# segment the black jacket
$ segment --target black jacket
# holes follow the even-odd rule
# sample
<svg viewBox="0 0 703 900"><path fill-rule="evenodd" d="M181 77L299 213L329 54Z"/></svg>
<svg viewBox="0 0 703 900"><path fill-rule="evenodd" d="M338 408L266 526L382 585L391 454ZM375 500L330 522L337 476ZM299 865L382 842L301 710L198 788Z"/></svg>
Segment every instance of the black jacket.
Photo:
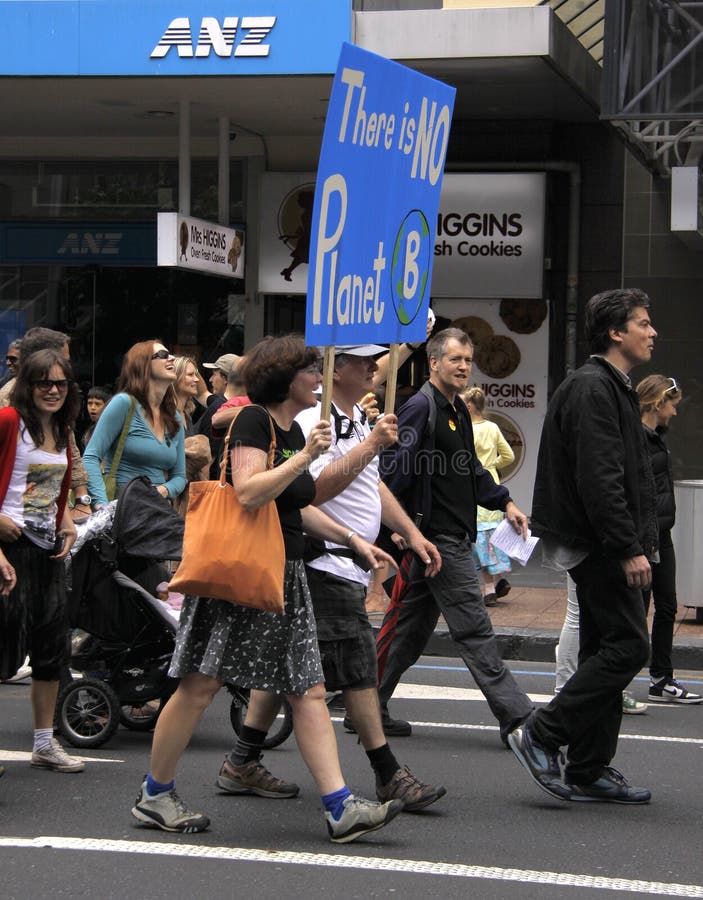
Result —
<svg viewBox="0 0 703 900"><path fill-rule="evenodd" d="M643 425L645 436L650 455L656 491L656 511L659 533L663 534L671 530L674 524L676 510L672 471L669 451L664 438L667 428L659 427L654 431Z"/></svg>
<svg viewBox="0 0 703 900"><path fill-rule="evenodd" d="M607 557L620 560L644 554L650 558L658 546L654 479L641 421L637 396L602 358L592 357L560 385L551 400L544 423L538 457L532 512L532 533L568 547L603 553Z"/></svg>
<svg viewBox="0 0 703 900"><path fill-rule="evenodd" d="M379 460L379 469L382 479L393 493L403 504L412 519L418 513L423 514L421 529L430 522L432 503L431 483L434 459L434 431L427 428L430 411L430 399L420 390L402 406L398 414L398 442L382 454ZM455 404L458 413L464 419L471 463L471 473L474 489L474 496L480 505L488 509L505 509L510 497L507 489L501 485L497 485L492 475L483 468L476 455L473 440L473 430L468 410L462 399L457 396ZM472 542L476 540L475 509L472 518L474 524L469 536ZM457 497L457 503L466 502L465 498Z"/></svg>

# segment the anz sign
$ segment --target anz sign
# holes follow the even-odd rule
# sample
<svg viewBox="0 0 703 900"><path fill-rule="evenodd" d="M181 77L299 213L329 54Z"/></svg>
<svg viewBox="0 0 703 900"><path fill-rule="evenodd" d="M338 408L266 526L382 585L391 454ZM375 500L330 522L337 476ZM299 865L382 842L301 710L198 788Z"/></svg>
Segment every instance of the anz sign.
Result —
<svg viewBox="0 0 703 900"><path fill-rule="evenodd" d="M342 43L351 39L352 0L167 0L22 0L0 0L0 76L169 76L334 74Z"/></svg>
<svg viewBox="0 0 703 900"><path fill-rule="evenodd" d="M270 46L265 40L276 24L277 16L244 16L240 18L235 16L224 17L222 27L215 17L202 17L195 45L189 17L174 18L149 56L153 59L163 59L172 48L177 48L178 56L182 58L202 58L209 57L212 50L218 57L265 57L269 56Z"/></svg>

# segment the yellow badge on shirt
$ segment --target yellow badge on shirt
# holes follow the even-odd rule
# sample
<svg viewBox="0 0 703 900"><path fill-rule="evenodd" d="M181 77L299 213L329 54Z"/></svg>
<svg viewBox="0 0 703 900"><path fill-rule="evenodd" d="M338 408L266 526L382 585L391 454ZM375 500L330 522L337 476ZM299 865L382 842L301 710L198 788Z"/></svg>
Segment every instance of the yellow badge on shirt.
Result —
<svg viewBox="0 0 703 900"><path fill-rule="evenodd" d="M448 419L448 423L450 430L455 431L456 431L457 427L455 421L451 419Z"/></svg>

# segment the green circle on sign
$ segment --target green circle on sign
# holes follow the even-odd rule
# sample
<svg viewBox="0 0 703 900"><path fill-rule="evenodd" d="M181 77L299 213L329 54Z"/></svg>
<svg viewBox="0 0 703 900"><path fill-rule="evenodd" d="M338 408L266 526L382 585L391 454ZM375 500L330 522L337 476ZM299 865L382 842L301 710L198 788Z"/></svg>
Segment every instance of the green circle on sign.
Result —
<svg viewBox="0 0 703 900"><path fill-rule="evenodd" d="M405 325L412 322L421 308L428 288L428 279L432 248L430 229L426 218L421 210L413 209L406 215L398 231L394 246L391 269L391 295L398 320Z"/></svg>

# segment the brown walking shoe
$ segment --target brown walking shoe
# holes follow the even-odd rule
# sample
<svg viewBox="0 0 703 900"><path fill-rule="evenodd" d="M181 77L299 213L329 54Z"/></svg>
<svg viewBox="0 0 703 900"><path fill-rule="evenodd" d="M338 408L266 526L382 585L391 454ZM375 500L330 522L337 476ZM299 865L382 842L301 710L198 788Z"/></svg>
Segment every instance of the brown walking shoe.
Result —
<svg viewBox="0 0 703 900"><path fill-rule="evenodd" d="M274 776L261 762L259 757L240 766L233 765L229 757L225 757L215 785L225 792L233 794L254 794L262 797L282 799L296 797L299 792L299 786L293 783L288 783Z"/></svg>
<svg viewBox="0 0 703 900"><path fill-rule="evenodd" d="M412 812L420 810L435 802L446 794L445 786L431 786L423 783L411 773L407 767L402 767L397 770L387 784L382 786L377 776L376 783L376 794L379 801L384 802L395 799L403 800L405 812Z"/></svg>

